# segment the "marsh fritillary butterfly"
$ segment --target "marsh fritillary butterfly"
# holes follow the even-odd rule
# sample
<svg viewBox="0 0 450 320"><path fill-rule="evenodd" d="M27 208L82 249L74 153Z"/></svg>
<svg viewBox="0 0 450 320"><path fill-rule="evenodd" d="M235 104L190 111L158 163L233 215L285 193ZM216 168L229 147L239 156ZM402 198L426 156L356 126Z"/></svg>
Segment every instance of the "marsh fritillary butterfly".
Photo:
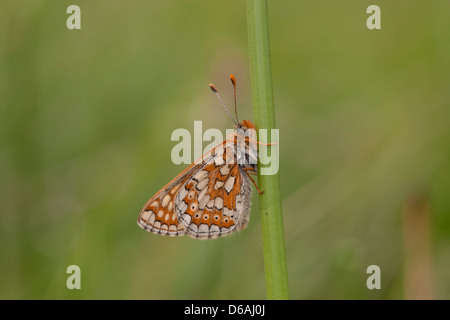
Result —
<svg viewBox="0 0 450 320"><path fill-rule="evenodd" d="M257 174L257 149L252 142L256 142L256 134L255 127L251 121L245 120L241 123L238 121L236 103L236 80L234 76L230 75L234 90L235 112L236 120L232 117L214 85L210 83L210 88L218 97L222 105L235 124L235 132L218 146L207 152L177 176L152 197L141 210L137 222L140 227L150 232L162 235L175 236L187 235L197 239L209 239L229 235L246 227L249 221L252 189L250 185L250 179L257 189L261 193L251 175Z"/></svg>

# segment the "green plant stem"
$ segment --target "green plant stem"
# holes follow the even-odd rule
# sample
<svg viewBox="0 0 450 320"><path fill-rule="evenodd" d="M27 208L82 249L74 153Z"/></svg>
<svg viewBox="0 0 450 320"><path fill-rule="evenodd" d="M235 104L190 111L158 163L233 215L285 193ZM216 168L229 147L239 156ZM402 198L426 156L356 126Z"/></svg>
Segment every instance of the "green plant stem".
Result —
<svg viewBox="0 0 450 320"><path fill-rule="evenodd" d="M279 177L278 173L273 175L261 175L261 164L258 164L258 186L264 192L260 197L260 209L262 229L267 295L268 299L289 299L286 260ZM275 128L275 117L272 84L269 44L268 15L267 0L247 0L247 9L249 50L253 109L255 124L258 129L268 129L268 136L270 140L270 130ZM271 157L277 156L278 146L271 148Z"/></svg>

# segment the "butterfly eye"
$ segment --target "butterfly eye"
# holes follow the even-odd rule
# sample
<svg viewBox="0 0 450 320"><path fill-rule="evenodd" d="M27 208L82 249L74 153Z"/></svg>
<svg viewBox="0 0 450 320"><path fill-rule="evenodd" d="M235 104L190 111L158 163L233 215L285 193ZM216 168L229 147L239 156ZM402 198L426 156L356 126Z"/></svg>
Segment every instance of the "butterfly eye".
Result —
<svg viewBox="0 0 450 320"><path fill-rule="evenodd" d="M228 217L226 217L222 220L226 223L228 223Z"/></svg>
<svg viewBox="0 0 450 320"><path fill-rule="evenodd" d="M196 219L200 218L200 213L196 213L195 216Z"/></svg>
<svg viewBox="0 0 450 320"><path fill-rule="evenodd" d="M197 207L197 205L195 202L190 205L190 209L193 211L196 211Z"/></svg>
<svg viewBox="0 0 450 320"><path fill-rule="evenodd" d="M188 199L191 200L194 198L195 192L196 191L190 191L188 194Z"/></svg>
<svg viewBox="0 0 450 320"><path fill-rule="evenodd" d="M214 218L215 221L219 221L220 217L219 215L215 215Z"/></svg>
<svg viewBox="0 0 450 320"><path fill-rule="evenodd" d="M203 217L204 220L206 220L210 217L209 216L208 214L204 214Z"/></svg>

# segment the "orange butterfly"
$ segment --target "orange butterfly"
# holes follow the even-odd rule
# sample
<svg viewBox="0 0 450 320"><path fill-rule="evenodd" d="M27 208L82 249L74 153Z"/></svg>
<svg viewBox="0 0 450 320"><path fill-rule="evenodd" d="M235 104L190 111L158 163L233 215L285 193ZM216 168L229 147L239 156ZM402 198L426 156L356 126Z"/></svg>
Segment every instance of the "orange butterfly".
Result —
<svg viewBox="0 0 450 320"><path fill-rule="evenodd" d="M236 120L232 117L214 85L210 83L210 87L218 97L225 110L235 124L235 132L218 146L206 153L171 181L151 198L141 210L137 222L140 227L150 232L163 235L174 236L188 235L193 238L202 239L209 239L229 235L246 227L249 221L249 215L251 204L251 195L252 189L249 182L251 180L260 194L262 193L249 174L257 174L257 149L251 146L251 142L256 142L256 134L255 127L251 121L245 120L241 123L238 121L236 103L236 80L234 76L229 75L234 87L234 95Z"/></svg>

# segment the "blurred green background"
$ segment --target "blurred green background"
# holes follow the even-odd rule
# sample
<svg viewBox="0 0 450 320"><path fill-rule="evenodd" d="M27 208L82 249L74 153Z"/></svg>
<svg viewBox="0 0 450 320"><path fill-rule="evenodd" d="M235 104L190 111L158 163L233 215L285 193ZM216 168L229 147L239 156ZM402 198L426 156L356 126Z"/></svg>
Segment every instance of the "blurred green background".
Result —
<svg viewBox="0 0 450 320"><path fill-rule="evenodd" d="M203 120L203 128L232 128L232 124L207 86L213 81L227 104L232 105L232 88L227 75L235 73L238 83L238 100L240 119L252 118L245 1L82 1L4 0L0 2L0 177L0 299L265 299L261 230L256 191L248 229L235 236L211 241L163 237L147 233L136 225L137 216L147 200L184 168L171 163L171 132L178 128L193 130L193 120ZM450 1L339 1L269 1L269 13L273 78L277 124L280 129L280 168L290 295L292 299L359 299L450 298ZM366 8L373 3L381 6L381 31L366 28ZM81 290L66 289L66 268L73 263L81 267ZM373 264L381 267L381 290L366 289L366 268ZM72 3L81 7L81 30L66 29L67 8Z"/></svg>

